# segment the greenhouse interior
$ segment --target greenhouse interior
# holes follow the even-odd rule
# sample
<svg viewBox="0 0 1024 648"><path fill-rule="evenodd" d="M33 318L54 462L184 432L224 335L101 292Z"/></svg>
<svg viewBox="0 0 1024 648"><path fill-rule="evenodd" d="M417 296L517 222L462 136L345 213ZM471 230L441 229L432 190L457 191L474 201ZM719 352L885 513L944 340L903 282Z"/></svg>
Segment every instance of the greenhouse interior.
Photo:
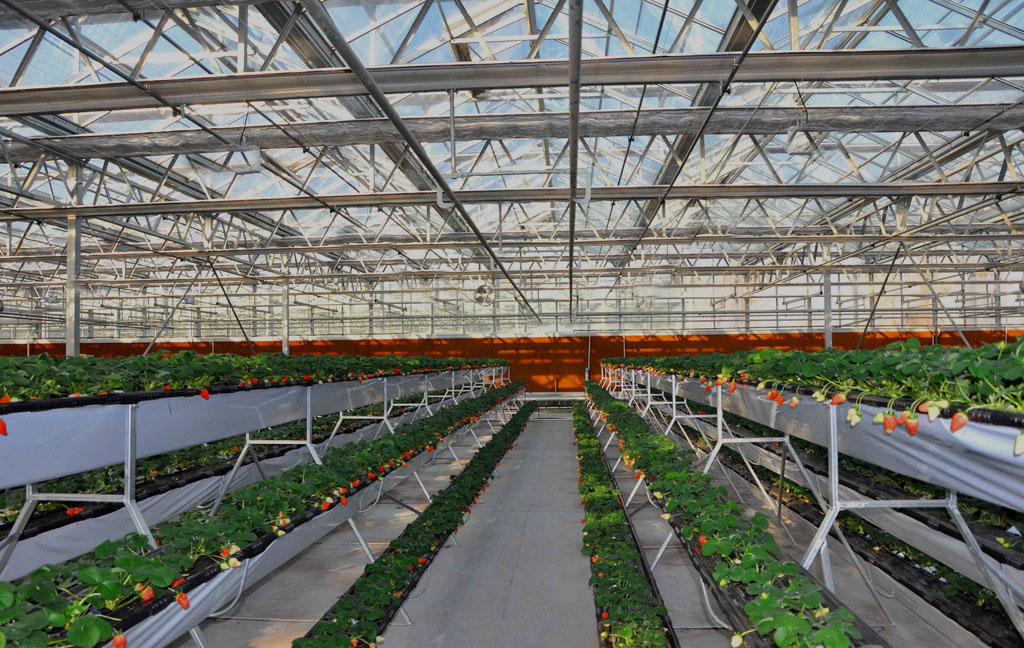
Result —
<svg viewBox="0 0 1024 648"><path fill-rule="evenodd" d="M1024 0L0 0L0 648L1024 648Z"/></svg>

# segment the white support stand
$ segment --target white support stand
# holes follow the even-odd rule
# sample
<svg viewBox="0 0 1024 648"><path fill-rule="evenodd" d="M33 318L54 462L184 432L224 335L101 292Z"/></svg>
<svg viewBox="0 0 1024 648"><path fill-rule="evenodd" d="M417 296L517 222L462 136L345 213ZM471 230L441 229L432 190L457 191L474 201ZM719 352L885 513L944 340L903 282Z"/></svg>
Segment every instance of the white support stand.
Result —
<svg viewBox="0 0 1024 648"><path fill-rule="evenodd" d="M26 484L25 501L9 533L0 543L0 574L4 570L33 513L40 502L49 501L70 502L107 503L121 504L126 508L137 532L147 537L151 547L156 548L156 543L136 501L136 436L138 404L125 405L125 417L123 489L121 494L62 493L40 492L35 484Z"/></svg>
<svg viewBox="0 0 1024 648"><path fill-rule="evenodd" d="M985 554L959 511L956 492L948 489L946 498L940 500L936 499L902 500L842 499L839 488L838 435L837 408L829 405L828 484L828 503L824 502L816 487L811 489L825 512L825 516L801 560L801 564L806 570L812 564L816 556L827 551L827 536L834 527L844 544L849 548L846 538L835 524L841 511L871 508L875 509L944 508L956 526L973 560L986 579L985 585L994 592L1010 618L1018 633L1024 639L1024 614L1019 607L1024 601L1024 588L1010 578L993 559ZM875 590L869 581L872 593L876 595ZM855 564L860 568L860 563L855 560ZM809 485L817 482L808 480Z"/></svg>
<svg viewBox="0 0 1024 648"><path fill-rule="evenodd" d="M266 478L254 446L269 445L304 446L308 450L315 464L322 465L321 451L313 444L313 417L311 404L312 388L308 385L305 389L305 435L303 439L253 439L251 433L245 433L245 442L231 471L224 477L213 505L207 515L211 517L217 513L238 471L244 463L245 456L250 453L262 479ZM326 450L341 426L342 414L327 442L321 445L321 449ZM386 393L386 378L385 380L385 395Z"/></svg>

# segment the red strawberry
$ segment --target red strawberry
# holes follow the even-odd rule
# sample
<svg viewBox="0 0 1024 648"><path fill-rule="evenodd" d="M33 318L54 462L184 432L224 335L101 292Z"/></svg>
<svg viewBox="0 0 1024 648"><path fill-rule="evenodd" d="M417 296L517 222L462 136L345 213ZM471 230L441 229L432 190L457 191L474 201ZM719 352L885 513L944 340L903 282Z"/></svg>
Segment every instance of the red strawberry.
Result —
<svg viewBox="0 0 1024 648"><path fill-rule="evenodd" d="M912 436L916 434L920 424L920 422L917 416L913 415L912 417L908 417L908 420L906 421L906 425L908 432L908 434Z"/></svg>
<svg viewBox="0 0 1024 648"><path fill-rule="evenodd" d="M73 508L67 508L66 511L66 515L68 516L72 516L75 514Z"/></svg>
<svg viewBox="0 0 1024 648"><path fill-rule="evenodd" d="M730 383L729 382L728 393L731 393L730 394L734 393L737 387L737 383L734 381Z"/></svg>
<svg viewBox="0 0 1024 648"><path fill-rule="evenodd" d="M959 411L954 414L951 420L950 428L953 432L957 431L962 428L967 424L968 420L966 413Z"/></svg>
<svg viewBox="0 0 1024 648"><path fill-rule="evenodd" d="M356 639L351 639L351 646L353 646L353 648L358 648L358 640Z"/></svg>
<svg viewBox="0 0 1024 648"><path fill-rule="evenodd" d="M308 375L304 375L304 379L305 381L309 381L311 380L311 376L307 374Z"/></svg>
<svg viewBox="0 0 1024 648"><path fill-rule="evenodd" d="M779 395L778 391L777 391L773 389L769 391L766 397L767 400L775 400L778 396Z"/></svg>
<svg viewBox="0 0 1024 648"><path fill-rule="evenodd" d="M699 547L703 547L706 542L709 541L707 537L703 535L699 535L698 539L698 543Z"/></svg>
<svg viewBox="0 0 1024 648"><path fill-rule="evenodd" d="M909 416L909 412L905 411L901 411L897 417L897 425L904 425L907 421Z"/></svg>
<svg viewBox="0 0 1024 648"><path fill-rule="evenodd" d="M710 392L712 385L711 384L707 384L704 389L705 391L706 392Z"/></svg>
<svg viewBox="0 0 1024 648"><path fill-rule="evenodd" d="M200 393L201 398L205 400L209 400L210 396L210 392L206 389L202 389Z"/></svg>
<svg viewBox="0 0 1024 648"><path fill-rule="evenodd" d="M0 399L0 404L7 404L11 402L11 398L10 395L4 394Z"/></svg>
<svg viewBox="0 0 1024 648"><path fill-rule="evenodd" d="M927 413L930 405L930 401L924 401L918 405L917 410L920 413Z"/></svg>
<svg viewBox="0 0 1024 648"><path fill-rule="evenodd" d="M220 555L223 557L228 557L230 554L230 549L227 547L223 547L220 551Z"/></svg>
<svg viewBox="0 0 1024 648"><path fill-rule="evenodd" d="M608 619L609 615L607 612L602 612L601 617L603 619Z"/></svg>
<svg viewBox="0 0 1024 648"><path fill-rule="evenodd" d="M171 588L175 588L181 585L185 582L185 578L184 577L180 577L171 584Z"/></svg>
<svg viewBox="0 0 1024 648"><path fill-rule="evenodd" d="M7 427L5 422L1 419L0 420L0 436L5 436L8 434L7 431Z"/></svg>
<svg viewBox="0 0 1024 648"><path fill-rule="evenodd" d="M346 497L342 497L341 496L340 501L343 506L347 506L347 499Z"/></svg>
<svg viewBox="0 0 1024 648"><path fill-rule="evenodd" d="M370 480L372 480L376 478L376 474L373 472L369 472L368 475L367 475Z"/></svg>
<svg viewBox="0 0 1024 648"><path fill-rule="evenodd" d="M831 398L830 404L834 406L839 405L846 401L846 394L838 393Z"/></svg>
<svg viewBox="0 0 1024 648"><path fill-rule="evenodd" d="M175 600L179 605L183 609L188 609L190 604L187 596L185 592L180 592L176 595Z"/></svg>
<svg viewBox="0 0 1024 648"><path fill-rule="evenodd" d="M122 634L117 634L112 639L112 644L113 648L126 648L127 643L126 640L126 636Z"/></svg>
<svg viewBox="0 0 1024 648"><path fill-rule="evenodd" d="M144 587L140 593L140 598L144 601L148 601L154 598L155 595L152 587Z"/></svg>
<svg viewBox="0 0 1024 648"><path fill-rule="evenodd" d="M401 599L402 595L402 593L400 592L396 592L395 595L396 598Z"/></svg>
<svg viewBox="0 0 1024 648"><path fill-rule="evenodd" d="M701 377L700 380L700 382L702 385L706 383L707 380L706 377Z"/></svg>
<svg viewBox="0 0 1024 648"><path fill-rule="evenodd" d="M330 503L329 503L325 501L321 505L322 510L326 511L327 510L330 508Z"/></svg>
<svg viewBox="0 0 1024 648"><path fill-rule="evenodd" d="M251 378L250 380L250 384L253 385L259 384L258 383L258 379L256 378Z"/></svg>
<svg viewBox="0 0 1024 648"><path fill-rule="evenodd" d="M784 404L786 399L785 399L784 395L780 393L775 400L775 401L778 406L782 406Z"/></svg>
<svg viewBox="0 0 1024 648"><path fill-rule="evenodd" d="M164 385L163 388L164 391L170 391L171 389L170 385Z"/></svg>
<svg viewBox="0 0 1024 648"><path fill-rule="evenodd" d="M882 423L884 429L887 434L891 434L897 426L897 420L895 416L890 412L885 414L884 414Z"/></svg>
<svg viewBox="0 0 1024 648"><path fill-rule="evenodd" d="M422 557L420 558L419 559L419 564L425 564L427 561L427 559L423 557Z"/></svg>

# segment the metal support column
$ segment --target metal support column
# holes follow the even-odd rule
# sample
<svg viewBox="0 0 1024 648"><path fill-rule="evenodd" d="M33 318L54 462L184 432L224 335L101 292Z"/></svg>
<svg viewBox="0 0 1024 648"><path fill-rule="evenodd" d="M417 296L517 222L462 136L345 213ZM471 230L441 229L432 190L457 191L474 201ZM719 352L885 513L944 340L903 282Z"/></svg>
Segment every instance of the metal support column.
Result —
<svg viewBox="0 0 1024 648"><path fill-rule="evenodd" d="M66 272L65 301L65 325L66 355L70 357L80 355L80 310L81 306L78 282L81 268L81 244L79 230L79 223L75 215L68 215L67 221ZM79 193L79 168L72 164L68 169L69 179L73 184L72 192L77 204Z"/></svg>
<svg viewBox="0 0 1024 648"><path fill-rule="evenodd" d="M285 281L282 286L282 353L285 355L290 355L290 286L288 281Z"/></svg>

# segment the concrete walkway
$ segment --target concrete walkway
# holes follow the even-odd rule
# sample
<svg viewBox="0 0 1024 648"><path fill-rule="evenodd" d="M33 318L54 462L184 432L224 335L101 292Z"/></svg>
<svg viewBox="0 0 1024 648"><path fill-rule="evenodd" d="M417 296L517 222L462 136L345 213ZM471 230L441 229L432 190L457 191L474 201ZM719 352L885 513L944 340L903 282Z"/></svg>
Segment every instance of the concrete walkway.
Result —
<svg viewBox="0 0 1024 648"><path fill-rule="evenodd" d="M200 625L212 648L290 648L293 640L304 635L345 590L363 573L367 560L349 526L342 525L245 592L236 606L221 618L208 620ZM380 555L417 515L387 499L382 499L373 510L356 518L361 533L375 555ZM451 477L460 471L450 453L441 452L435 462L419 471L425 486L432 495L447 486ZM391 494L421 511L427 503L416 482L410 477L393 489ZM475 454L477 447L472 436L468 436L454 447L464 465ZM483 444L492 436L486 423L477 423L473 428ZM196 648L186 635L170 645L174 648Z"/></svg>
<svg viewBox="0 0 1024 648"><path fill-rule="evenodd" d="M414 624L406 627L399 615L384 635L386 648L506 648L532 646L558 646L564 648L591 648L598 645L595 609L589 583L589 564L582 552L581 517L576 480L577 463L570 416L564 412L553 414L542 412L534 415L516 445L497 468L494 480L456 536L459 547L448 546L439 553L428 574L404 607Z"/></svg>

